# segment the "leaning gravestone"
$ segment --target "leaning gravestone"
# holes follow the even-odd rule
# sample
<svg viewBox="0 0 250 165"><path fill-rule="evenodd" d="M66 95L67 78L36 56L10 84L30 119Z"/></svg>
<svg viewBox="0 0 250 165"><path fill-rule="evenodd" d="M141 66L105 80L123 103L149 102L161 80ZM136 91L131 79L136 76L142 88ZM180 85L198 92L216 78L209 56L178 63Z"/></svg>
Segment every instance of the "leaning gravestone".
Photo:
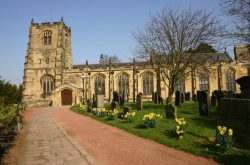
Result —
<svg viewBox="0 0 250 165"><path fill-rule="evenodd" d="M125 115L125 114L130 112L131 111L131 107L125 106L123 108L123 115Z"/></svg>
<svg viewBox="0 0 250 165"><path fill-rule="evenodd" d="M143 108L142 96L143 95L139 94L137 96L137 103L136 101L137 106L137 110L142 110Z"/></svg>
<svg viewBox="0 0 250 165"><path fill-rule="evenodd" d="M176 91L175 94L175 106L179 106L180 104L180 91Z"/></svg>
<svg viewBox="0 0 250 165"><path fill-rule="evenodd" d="M188 93L185 93L185 101L190 101L190 92L186 92Z"/></svg>
<svg viewBox="0 0 250 165"><path fill-rule="evenodd" d="M201 116L209 116L210 109L209 102L210 104L209 100L210 102L209 98L209 94L207 92L203 91L199 91L199 112Z"/></svg>
<svg viewBox="0 0 250 165"><path fill-rule="evenodd" d="M169 119L174 119L178 116L177 115L176 107L171 104L167 104L165 107L166 118Z"/></svg>

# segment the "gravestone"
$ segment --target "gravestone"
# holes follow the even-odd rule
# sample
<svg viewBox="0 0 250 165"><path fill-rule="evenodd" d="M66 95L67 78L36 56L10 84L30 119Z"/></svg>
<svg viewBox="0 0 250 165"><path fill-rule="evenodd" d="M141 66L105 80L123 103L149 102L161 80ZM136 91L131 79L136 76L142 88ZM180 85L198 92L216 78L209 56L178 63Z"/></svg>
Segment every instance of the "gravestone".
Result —
<svg viewBox="0 0 250 165"><path fill-rule="evenodd" d="M184 103L185 98L184 97L184 93L181 93L181 103Z"/></svg>
<svg viewBox="0 0 250 165"><path fill-rule="evenodd" d="M91 102L88 98L87 103L87 112L89 112L90 114L91 110Z"/></svg>
<svg viewBox="0 0 250 165"><path fill-rule="evenodd" d="M213 94L212 93L211 100L211 106L217 106L217 100L215 95Z"/></svg>
<svg viewBox="0 0 250 165"><path fill-rule="evenodd" d="M240 86L241 94L241 98L250 99L250 76L244 76L236 80L237 84L241 85Z"/></svg>
<svg viewBox="0 0 250 165"><path fill-rule="evenodd" d="M154 96L154 92L152 92L152 101L153 103L155 99Z"/></svg>
<svg viewBox="0 0 250 165"><path fill-rule="evenodd" d="M186 92L188 93L185 93L185 101L190 101L190 92Z"/></svg>
<svg viewBox="0 0 250 165"><path fill-rule="evenodd" d="M197 91L197 101L200 102L201 97L200 93L201 95L201 91Z"/></svg>
<svg viewBox="0 0 250 165"><path fill-rule="evenodd" d="M130 113L131 109L131 107L125 106L123 108L123 115L127 114L125 113Z"/></svg>
<svg viewBox="0 0 250 165"><path fill-rule="evenodd" d="M97 99L96 100L97 104L97 108L103 108L104 106L104 95L97 95Z"/></svg>
<svg viewBox="0 0 250 165"><path fill-rule="evenodd" d="M158 93L156 91L154 94L154 103L158 104Z"/></svg>
<svg viewBox="0 0 250 165"><path fill-rule="evenodd" d="M160 95L159 98L159 104L163 105L163 99Z"/></svg>
<svg viewBox="0 0 250 165"><path fill-rule="evenodd" d="M199 112L201 116L209 116L210 108L210 104L209 106L210 101L209 98L209 94L207 92L203 91L199 91Z"/></svg>
<svg viewBox="0 0 250 165"><path fill-rule="evenodd" d="M92 100L93 103L92 104L95 109L97 107L97 103L95 94L93 94L93 102Z"/></svg>
<svg viewBox="0 0 250 165"><path fill-rule="evenodd" d="M137 110L142 110L143 108L142 96L143 95L139 94L137 96L137 103L136 101L137 106Z"/></svg>
<svg viewBox="0 0 250 165"><path fill-rule="evenodd" d="M176 107L171 104L169 104L165 106L165 111L167 120L168 119L174 119L178 116L177 115Z"/></svg>
<svg viewBox="0 0 250 165"><path fill-rule="evenodd" d="M175 106L179 106L180 104L180 98L181 100L180 95L180 91L176 91L175 94Z"/></svg>
<svg viewBox="0 0 250 165"><path fill-rule="evenodd" d="M192 100L195 102L197 102L197 95L195 93L192 97Z"/></svg>

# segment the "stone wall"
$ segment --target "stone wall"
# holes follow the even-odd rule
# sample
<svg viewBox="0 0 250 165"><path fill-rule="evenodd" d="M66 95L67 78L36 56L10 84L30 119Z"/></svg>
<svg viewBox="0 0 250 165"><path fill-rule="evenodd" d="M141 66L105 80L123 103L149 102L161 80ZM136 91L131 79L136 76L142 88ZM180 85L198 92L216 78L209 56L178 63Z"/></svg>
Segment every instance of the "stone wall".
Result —
<svg viewBox="0 0 250 165"><path fill-rule="evenodd" d="M235 143L240 146L246 148L250 149L250 139L249 141L250 133L250 99L240 99L228 98L224 98L220 100L218 108L218 125L221 125L229 127L233 129L236 137L236 139Z"/></svg>

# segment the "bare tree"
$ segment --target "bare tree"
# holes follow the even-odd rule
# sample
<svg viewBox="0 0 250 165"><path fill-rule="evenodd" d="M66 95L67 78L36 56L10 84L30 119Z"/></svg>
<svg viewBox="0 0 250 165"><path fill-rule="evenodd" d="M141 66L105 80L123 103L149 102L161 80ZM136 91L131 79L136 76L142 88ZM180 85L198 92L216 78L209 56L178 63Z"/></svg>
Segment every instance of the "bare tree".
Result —
<svg viewBox="0 0 250 165"><path fill-rule="evenodd" d="M134 33L134 37L138 43L137 51L140 59L150 60L153 68L159 68L164 81L168 88L168 96L171 102L174 91L176 86L186 78L190 73L197 63L193 62L199 58L193 58L194 53L190 52L187 54L188 50L193 50L202 43L207 42L205 43L212 42L215 38L219 31L219 22L215 18L211 16L211 13L206 13L202 11L194 11L189 10L180 12L178 11L164 9L156 15L152 17L150 21L143 30L138 30L138 32ZM206 58L200 58L199 63L206 60Z"/></svg>
<svg viewBox="0 0 250 165"><path fill-rule="evenodd" d="M232 29L229 29L231 30L224 35L227 36L235 38L243 42L247 42L249 45L250 41L250 0L221 0L221 1L220 5L222 6L222 10L228 15L233 17L233 22L235 26L235 28L232 32Z"/></svg>
<svg viewBox="0 0 250 165"><path fill-rule="evenodd" d="M100 59L99 63L102 64L108 64L109 62L114 63L120 63L121 61L117 55L113 55L111 56L102 54L100 55Z"/></svg>

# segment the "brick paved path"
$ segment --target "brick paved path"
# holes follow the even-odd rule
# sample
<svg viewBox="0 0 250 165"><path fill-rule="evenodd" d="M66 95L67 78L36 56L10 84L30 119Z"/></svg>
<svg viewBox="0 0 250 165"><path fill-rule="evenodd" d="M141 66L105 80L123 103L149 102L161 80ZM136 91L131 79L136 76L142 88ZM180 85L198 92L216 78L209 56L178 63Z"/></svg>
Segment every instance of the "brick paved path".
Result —
<svg viewBox="0 0 250 165"><path fill-rule="evenodd" d="M85 157L79 150L76 146L71 143L60 129L54 120L52 116L52 112L54 108L50 107L48 108L44 108L41 110L33 108L34 109L28 109L28 111L37 111L31 120L29 121L30 125L24 144L25 148L19 161L19 165L30 165L41 164L54 165L58 164L79 165L85 165L89 164Z"/></svg>

